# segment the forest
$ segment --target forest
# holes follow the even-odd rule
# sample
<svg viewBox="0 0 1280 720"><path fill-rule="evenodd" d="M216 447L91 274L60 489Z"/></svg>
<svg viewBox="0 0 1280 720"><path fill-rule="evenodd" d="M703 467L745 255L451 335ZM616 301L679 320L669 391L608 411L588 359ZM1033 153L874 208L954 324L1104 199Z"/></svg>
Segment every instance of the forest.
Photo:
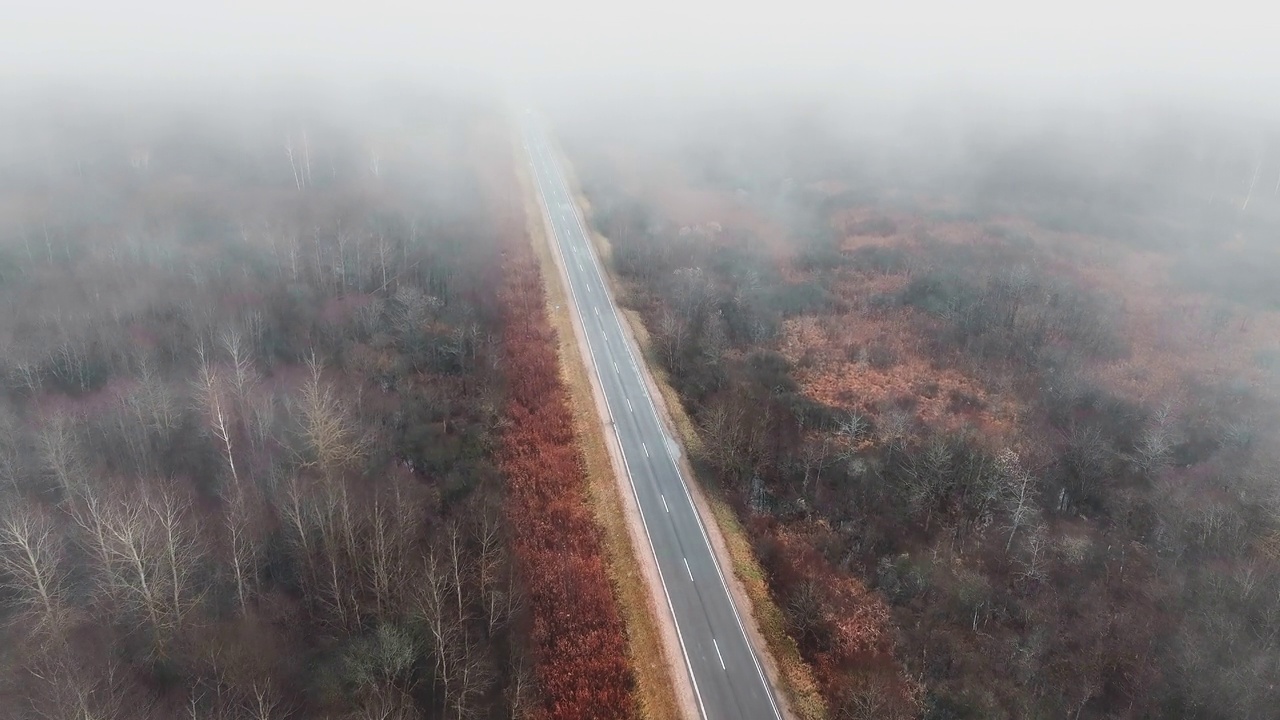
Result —
<svg viewBox="0 0 1280 720"><path fill-rule="evenodd" d="M209 718L622 718L634 714L624 631L602 564L599 533L583 503L583 477L513 169L509 130L501 107L473 92L398 87L328 94L320 89L272 87L202 95L194 90L31 95L5 117L0 150L0 303L0 716L7 718Z"/></svg>
<svg viewBox="0 0 1280 720"><path fill-rule="evenodd" d="M623 305L636 312L651 339L647 352L696 424L698 480L733 506L832 718L1264 718L1280 705L1280 509L1277 396L1280 371L1280 301L1277 297L1280 147L1262 125L1151 110L994 121L921 106L890 123L873 107L689 100L665 105L650 98L632 103L564 103L557 118L565 153L572 160Z"/></svg>

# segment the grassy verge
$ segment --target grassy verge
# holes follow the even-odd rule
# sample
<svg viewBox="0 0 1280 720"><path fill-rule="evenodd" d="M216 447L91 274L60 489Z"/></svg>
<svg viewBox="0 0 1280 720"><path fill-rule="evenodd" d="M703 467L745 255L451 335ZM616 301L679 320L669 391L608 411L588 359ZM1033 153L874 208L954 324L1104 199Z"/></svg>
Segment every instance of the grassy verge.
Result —
<svg viewBox="0 0 1280 720"><path fill-rule="evenodd" d="M796 644L787 632L784 615L770 593L764 572L755 556L744 527L716 484L704 481L696 472L694 479L700 487L723 537L732 565L732 570L751 603L753 618L777 669L777 679L789 702L791 712L800 720L826 720L829 714L811 670L802 657ZM691 455L696 456L701 448L701 440L677 393L669 382L665 372L654 358L649 335L637 311L623 309L622 313L636 338L655 383L662 394L669 415L682 444ZM609 268L612 249L609 240L592 229L590 235L604 267ZM588 201L580 195L576 198L586 216L590 217ZM615 299L620 296L617 282L610 271L609 280Z"/></svg>
<svg viewBox="0 0 1280 720"><path fill-rule="evenodd" d="M569 301L545 234L542 218L527 171L522 166L519 170L524 199L528 229L542 273L549 319L557 334L561 373L569 392L576 434L585 460L590 505L597 524L602 531L608 566L607 571L622 613L628 638L628 650L636 676L635 700L642 716L651 720L666 720L681 716L671 676L672 666L663 652L661 635L646 583L628 533L626 509L619 492L593 396L590 381L575 338Z"/></svg>

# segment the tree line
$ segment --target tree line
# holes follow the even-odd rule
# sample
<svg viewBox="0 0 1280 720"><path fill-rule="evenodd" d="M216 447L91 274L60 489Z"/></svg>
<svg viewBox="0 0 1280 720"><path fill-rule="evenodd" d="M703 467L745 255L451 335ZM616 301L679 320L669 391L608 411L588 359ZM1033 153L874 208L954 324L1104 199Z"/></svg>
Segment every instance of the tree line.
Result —
<svg viewBox="0 0 1280 720"><path fill-rule="evenodd" d="M378 111L356 119L329 106L253 98L260 104L229 109L182 97L155 122L111 123L113 108L96 108L73 123L57 123L45 156L32 151L3 176L0 248L4 396L0 403L0 715L17 718L444 718L525 717L557 697L533 637L558 630L559 619L543 616L510 521L508 427L520 373L511 373L513 352L500 258L525 240L504 235L490 220L498 211L481 186L490 152L473 130L495 112L472 97L412 93L375 99ZM37 125L45 106L36 98L19 119Z"/></svg>

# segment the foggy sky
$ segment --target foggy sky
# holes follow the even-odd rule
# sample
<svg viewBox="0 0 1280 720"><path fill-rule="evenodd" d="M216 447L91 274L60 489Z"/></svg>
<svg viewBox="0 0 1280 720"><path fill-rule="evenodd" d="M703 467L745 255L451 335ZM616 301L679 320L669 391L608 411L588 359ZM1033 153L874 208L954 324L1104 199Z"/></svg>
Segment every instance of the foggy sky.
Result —
<svg viewBox="0 0 1280 720"><path fill-rule="evenodd" d="M382 0L334 3L222 1L182 2L58 0L10 5L0 26L0 76L7 80L123 78L145 80L208 77L274 77L298 74L357 80L376 73L471 82L476 79L587 89L630 83L712 89L725 85L828 90L864 85L905 89L972 87L996 93L1146 93L1231 99L1244 105L1273 103L1280 80L1280 48L1258 3L1245 0L1209 3L1099 2L909 2L854 4L823 2L679 2L618 3L542 0L527 2L389 2Z"/></svg>

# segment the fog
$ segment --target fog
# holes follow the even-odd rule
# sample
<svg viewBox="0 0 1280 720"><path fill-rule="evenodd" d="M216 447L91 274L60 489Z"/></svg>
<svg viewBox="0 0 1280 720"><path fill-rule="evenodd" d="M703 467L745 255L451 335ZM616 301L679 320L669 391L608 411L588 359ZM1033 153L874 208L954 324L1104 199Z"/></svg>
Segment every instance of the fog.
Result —
<svg viewBox="0 0 1280 720"><path fill-rule="evenodd" d="M962 4L920 0L867 9L808 0L793 3L659 2L620 7L578 1L445 3L371 2L320 7L302 2L165 3L134 0L113 4L62 0L14 7L0 31L0 90L133 102L177 94L216 101L249 90L321 93L339 103L377 83L402 82L475 89L521 104L563 107L571 118L589 123L592 112L628 107L631 115L670 110L660 125L681 133L680 115L712 108L754 115L818 107L828 120L878 142L953 142L975 122L993 133L1034 134L1048 126L1129 132L1153 122L1214 123L1266 144L1280 110L1280 47L1255 7L1243 0L1211 4L1109 3L1097 1L1046 6L991 0ZM944 160L952 150L942 146L934 160Z"/></svg>
<svg viewBox="0 0 1280 720"><path fill-rule="evenodd" d="M683 669L650 608L643 549L614 508L605 439L591 456L590 381L574 361L565 249L537 216L539 177L567 178L613 299L678 418L691 479L721 500L730 547L745 555L763 640L786 674L769 678L797 718L1268 718L1280 704L1280 44L1257 3L1062 2L680 2L194 2L51 0L6 7L0 26L0 641L0 717L23 717L431 717L676 717Z"/></svg>
<svg viewBox="0 0 1280 720"><path fill-rule="evenodd" d="M1177 93L1268 104L1280 72L1280 53L1256 7L1241 0L1215 4L1108 3L1096 1L1048 6L992 0L963 4L916 1L863 9L807 0L786 4L664 1L626 7L576 1L447 3L371 2L317 7L303 2L160 3L135 0L111 4L60 1L12 7L1 32L0 67L9 78L112 76L137 79L216 75L268 77L296 73L360 78L374 72L420 75L478 74L509 80L595 85L617 81L699 85L703 81L729 81L778 89L793 86L836 93L849 80L908 90L933 89L958 83L1009 92L1096 92Z"/></svg>

